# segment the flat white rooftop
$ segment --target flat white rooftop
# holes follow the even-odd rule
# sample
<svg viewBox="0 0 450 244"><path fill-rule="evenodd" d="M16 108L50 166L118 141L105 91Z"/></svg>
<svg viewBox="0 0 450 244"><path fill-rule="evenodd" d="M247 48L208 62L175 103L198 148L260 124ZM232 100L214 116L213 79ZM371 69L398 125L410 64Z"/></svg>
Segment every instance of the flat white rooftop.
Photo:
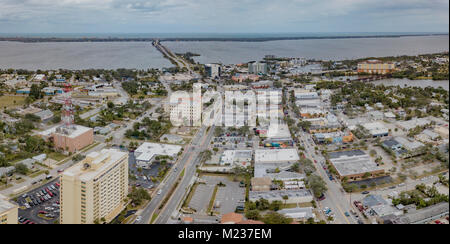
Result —
<svg viewBox="0 0 450 244"><path fill-rule="evenodd" d="M389 133L389 132L388 128L384 125L384 123L378 121L376 122L363 124L362 126L367 130L373 135L384 134Z"/></svg>
<svg viewBox="0 0 450 244"><path fill-rule="evenodd" d="M135 150L136 160L141 161L147 161L147 162L151 161L154 156L158 155L171 156L175 156L180 152L182 148L181 146L164 144L155 143L151 143L145 142L139 148Z"/></svg>
<svg viewBox="0 0 450 244"><path fill-rule="evenodd" d="M267 133L267 137L272 139L285 138L291 138L291 134L289 130L289 128L287 124L273 123L272 122L268 129Z"/></svg>
<svg viewBox="0 0 450 244"><path fill-rule="evenodd" d="M70 138L75 138L82 134L86 133L87 131L92 130L92 128L86 127L79 125L74 125L70 128L65 128L64 126L60 125L58 126L56 126L44 131L40 132L39 135L47 137L48 136L55 133L57 134L61 134L65 135Z"/></svg>
<svg viewBox="0 0 450 244"><path fill-rule="evenodd" d="M357 175L366 173L376 171L380 169L377 165L371 158L369 155L360 150L352 150L354 151L335 152L329 153L330 161L336 169L340 176Z"/></svg>
<svg viewBox="0 0 450 244"><path fill-rule="evenodd" d="M64 171L63 175L74 177L78 177L82 181L88 181L92 180L100 175L120 160L128 156L128 154L119 150L115 149L104 149L99 152L93 152L87 155L85 159ZM85 163L89 163L90 167L87 169L85 169Z"/></svg>
<svg viewBox="0 0 450 244"><path fill-rule="evenodd" d="M222 154L221 161L224 164L232 164L236 161L239 161L244 162L250 160L251 162L253 152L251 151L253 150L227 150Z"/></svg>
<svg viewBox="0 0 450 244"><path fill-rule="evenodd" d="M294 162L299 160L300 159L298 153L296 149L264 149L258 149L260 150L255 150L255 163L277 163Z"/></svg>

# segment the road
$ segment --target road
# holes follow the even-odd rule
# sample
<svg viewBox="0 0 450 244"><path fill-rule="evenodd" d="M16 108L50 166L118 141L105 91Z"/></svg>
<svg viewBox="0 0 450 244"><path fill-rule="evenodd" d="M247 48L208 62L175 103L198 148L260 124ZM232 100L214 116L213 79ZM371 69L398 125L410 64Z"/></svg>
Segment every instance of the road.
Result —
<svg viewBox="0 0 450 244"><path fill-rule="evenodd" d="M330 180L327 174L320 163L325 162L325 159L320 153L316 154L315 151L315 145L310 135L302 131L300 134L300 142L304 145L305 151L305 156L310 159L318 163L314 163L317 170L318 175L326 182L328 190L325 194L326 199L320 202L321 207L329 207L335 215L335 224L357 224L357 219L353 216L347 217L344 213L349 213L352 208L350 203L338 182Z"/></svg>
<svg viewBox="0 0 450 244"><path fill-rule="evenodd" d="M159 106L157 106L153 104L153 107L134 120L129 121L124 125L120 128L112 133L111 135L113 139L111 144L118 145L122 145L124 141L126 131L133 128L133 125L138 122L142 122L145 118L150 116Z"/></svg>
<svg viewBox="0 0 450 244"><path fill-rule="evenodd" d="M165 179L158 187L155 192L160 192L160 194L154 194L149 204L141 211L137 213L141 216L141 220L134 224L146 224L150 223L153 215L159 207L164 199L180 176L183 169L185 173L183 178L168 200L155 221L155 223L167 223L170 217L179 205L183 198L189 185L194 177L196 172L196 166L199 162L199 153L206 149L213 135L214 127L211 127L207 134L207 127L202 126L198 131L190 143L185 149L180 161L174 166ZM164 55L177 63L178 67L186 67L190 73L197 77L201 77L192 70L189 64L162 45L158 42L155 42L155 47ZM169 100L172 92L167 80L161 79L161 82L168 92L168 96Z"/></svg>
<svg viewBox="0 0 450 244"><path fill-rule="evenodd" d="M213 127L209 130L210 133L206 134L206 127L202 127L197 133L193 139L190 145L186 148L181 160L179 161L169 173L165 180L161 183L157 190L161 190L161 194L157 194L153 197L151 201L143 210L140 214L143 219L136 224L146 224L150 223L153 214L157 209L160 205L162 201L170 190L179 177L183 169L185 169L185 174L183 180L180 184L177 189L173 194L172 198L166 204L165 210L170 208L175 204L172 202L180 202L176 200L184 195L186 185L186 181L190 182L193 177L195 173L195 166L190 166L190 164L193 159L197 159L199 151L196 149L199 143L206 141L206 135L208 135L209 140L212 136ZM166 217L168 211L163 211L162 213L163 219L165 215ZM177 169L176 171L173 169Z"/></svg>
<svg viewBox="0 0 450 244"><path fill-rule="evenodd" d="M344 213L351 213L350 209L353 209L349 199L347 198L346 194L338 182L330 180L325 170L322 166L322 163L325 164L325 159L319 151L317 154L315 149L316 145L313 140L312 136L308 133L301 130L298 136L299 142L305 149L305 156L309 159L313 160L316 171L319 176L324 180L326 184L328 189L325 194L325 200L319 202L319 207L323 208L327 207L331 209L334 216L334 223L339 224L357 224L357 219L351 214L348 218ZM290 108L289 114L295 115L294 111ZM297 120L295 124L300 121L298 118L293 118Z"/></svg>
<svg viewBox="0 0 450 244"><path fill-rule="evenodd" d="M181 68L185 67L187 69L189 73L194 75L197 77L195 78L200 78L201 76L194 72L191 67L189 63L185 60L178 56L174 54L168 49L164 46L158 41L159 42L155 42L155 48L161 52L164 55L175 62L176 62L177 66Z"/></svg>
<svg viewBox="0 0 450 244"><path fill-rule="evenodd" d="M205 132L202 132L202 139L199 145L197 142L192 145L195 149L190 152L185 167L185 173L184 177L179 185L162 211L159 216L155 223L158 224L167 224L170 218L178 209L177 209L180 205L196 173L197 169L201 161L199 154L200 153L207 149L214 134L214 126L209 129L205 136ZM203 127L202 130L206 130L206 127Z"/></svg>

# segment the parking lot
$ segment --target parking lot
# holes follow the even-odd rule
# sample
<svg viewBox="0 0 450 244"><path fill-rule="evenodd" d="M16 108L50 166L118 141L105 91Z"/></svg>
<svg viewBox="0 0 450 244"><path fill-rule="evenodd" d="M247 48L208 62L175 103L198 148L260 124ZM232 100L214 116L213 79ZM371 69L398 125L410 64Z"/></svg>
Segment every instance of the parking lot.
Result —
<svg viewBox="0 0 450 244"><path fill-rule="evenodd" d="M206 184L199 184L196 189L194 194L189 204L189 207L197 211L198 214L206 214L207 209L215 187L215 184L212 184L208 183Z"/></svg>
<svg viewBox="0 0 450 244"><path fill-rule="evenodd" d="M150 169L144 169L140 170L136 167L136 163L134 153L130 153L129 156L129 169L132 174L137 178L134 182L133 180L134 185L137 186L142 187L146 189L150 189L154 188L158 186L158 182L152 182L151 177L157 177L158 175L159 169L163 167L159 162L153 163L150 167ZM171 167L171 163L167 163L167 166Z"/></svg>
<svg viewBox="0 0 450 244"><path fill-rule="evenodd" d="M214 189L217 185L221 183L225 185L225 186L218 187L214 203L219 203L214 210L222 215L227 213L234 212L238 206L244 206L245 200L245 187L240 187L240 182L233 182L226 177L218 176L204 176L200 178L206 184L199 184L189 204L189 207L196 210L198 214L207 214L208 207L214 191Z"/></svg>
<svg viewBox="0 0 450 244"><path fill-rule="evenodd" d="M60 210L59 199L59 178L58 178L46 184L19 197L18 196L17 202L20 207L19 210L19 223L24 224L52 224L59 220Z"/></svg>
<svg viewBox="0 0 450 244"><path fill-rule="evenodd" d="M225 179L221 181L227 186L223 187L219 187L216 197L215 201L220 203L220 207L215 209L217 211L222 215L227 213L234 212L239 205L244 206L245 202L245 188L238 186L241 184L238 182L233 182L228 180L227 178L223 177Z"/></svg>

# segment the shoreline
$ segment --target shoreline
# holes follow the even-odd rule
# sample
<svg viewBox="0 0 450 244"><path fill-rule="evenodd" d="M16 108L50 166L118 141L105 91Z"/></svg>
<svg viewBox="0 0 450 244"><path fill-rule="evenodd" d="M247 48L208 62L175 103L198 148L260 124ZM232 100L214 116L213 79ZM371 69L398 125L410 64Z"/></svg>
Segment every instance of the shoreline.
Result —
<svg viewBox="0 0 450 244"><path fill-rule="evenodd" d="M232 37L226 38L208 37L200 38L183 37L177 38L173 37L167 38L152 38L148 37L144 38L98 38L94 37L84 38L80 37L74 38L52 37L0 37L0 41L11 42L34 43L72 42L151 42L158 39L161 42L212 42L216 41L221 42L264 42L275 41L296 40L300 40L345 39L386 38L416 37L437 36L448 36L449 34L438 34L403 34L381 35L366 35L344 36L316 36L290 37L286 36L274 37Z"/></svg>

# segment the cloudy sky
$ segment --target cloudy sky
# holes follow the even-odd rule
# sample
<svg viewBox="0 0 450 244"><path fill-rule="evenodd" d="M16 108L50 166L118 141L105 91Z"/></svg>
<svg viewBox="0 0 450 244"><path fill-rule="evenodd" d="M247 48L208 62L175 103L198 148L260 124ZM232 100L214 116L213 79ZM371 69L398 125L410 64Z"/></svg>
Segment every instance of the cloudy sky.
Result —
<svg viewBox="0 0 450 244"><path fill-rule="evenodd" d="M449 24L449 0L444 0L0 0L0 33L176 33L181 32L208 33L231 33L250 32L255 33L280 32L448 32Z"/></svg>

